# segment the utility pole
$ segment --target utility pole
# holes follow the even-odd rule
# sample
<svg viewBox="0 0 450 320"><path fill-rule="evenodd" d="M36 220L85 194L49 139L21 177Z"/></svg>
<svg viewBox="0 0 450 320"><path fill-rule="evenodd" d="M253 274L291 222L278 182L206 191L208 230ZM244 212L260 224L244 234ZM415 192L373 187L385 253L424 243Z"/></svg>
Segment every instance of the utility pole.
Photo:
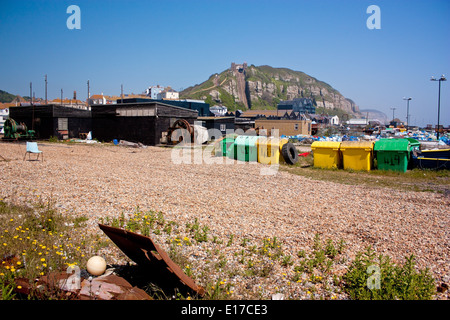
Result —
<svg viewBox="0 0 450 320"><path fill-rule="evenodd" d="M87 82L87 106L89 107L90 90L90 88L89 79Z"/></svg>
<svg viewBox="0 0 450 320"><path fill-rule="evenodd" d="M33 105L32 94L32 82L30 82L30 104Z"/></svg>
<svg viewBox="0 0 450 320"><path fill-rule="evenodd" d="M30 82L30 103L32 107L32 117L31 122L32 130L34 130L34 106L33 101L32 86L32 82Z"/></svg>
<svg viewBox="0 0 450 320"><path fill-rule="evenodd" d="M121 86L121 102L123 105L123 83Z"/></svg>
<svg viewBox="0 0 450 320"><path fill-rule="evenodd" d="M61 107L63 104L63 90L61 87Z"/></svg>
<svg viewBox="0 0 450 320"><path fill-rule="evenodd" d="M397 108L393 108L393 107L389 109L393 110L393 122L395 118L394 113L396 109Z"/></svg>
<svg viewBox="0 0 450 320"><path fill-rule="evenodd" d="M47 75L45 75L45 104L48 104L47 95Z"/></svg>

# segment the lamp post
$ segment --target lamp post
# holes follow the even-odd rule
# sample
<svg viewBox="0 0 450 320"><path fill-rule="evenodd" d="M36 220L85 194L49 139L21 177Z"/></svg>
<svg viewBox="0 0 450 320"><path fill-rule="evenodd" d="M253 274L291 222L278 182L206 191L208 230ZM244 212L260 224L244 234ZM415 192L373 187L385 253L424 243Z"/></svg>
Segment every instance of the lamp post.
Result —
<svg viewBox="0 0 450 320"><path fill-rule="evenodd" d="M440 126L440 95L441 81L445 81L447 80L444 75L440 75L442 76L438 79L436 79L432 76L430 80L433 81L438 81L439 83L438 100L438 113L437 130L437 140L439 140Z"/></svg>
<svg viewBox="0 0 450 320"><path fill-rule="evenodd" d="M407 100L407 112L406 116L407 122L407 130L409 127L409 123L410 125L409 120L409 101L413 99L410 97L408 98L404 97L403 100Z"/></svg>

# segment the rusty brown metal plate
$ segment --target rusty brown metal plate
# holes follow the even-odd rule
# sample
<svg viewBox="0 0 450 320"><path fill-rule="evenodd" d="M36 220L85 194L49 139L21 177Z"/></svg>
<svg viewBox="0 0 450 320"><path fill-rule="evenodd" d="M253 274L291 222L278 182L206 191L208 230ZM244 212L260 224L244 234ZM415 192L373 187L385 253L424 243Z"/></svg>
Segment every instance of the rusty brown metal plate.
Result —
<svg viewBox="0 0 450 320"><path fill-rule="evenodd" d="M188 277L183 271L175 262L171 260L167 253L149 237L118 228L99 224L100 229L131 259L139 265L146 268L151 276L155 278L163 281L168 285L174 288L177 288L182 291L191 291L203 297L205 290L201 287L196 285L192 278Z"/></svg>

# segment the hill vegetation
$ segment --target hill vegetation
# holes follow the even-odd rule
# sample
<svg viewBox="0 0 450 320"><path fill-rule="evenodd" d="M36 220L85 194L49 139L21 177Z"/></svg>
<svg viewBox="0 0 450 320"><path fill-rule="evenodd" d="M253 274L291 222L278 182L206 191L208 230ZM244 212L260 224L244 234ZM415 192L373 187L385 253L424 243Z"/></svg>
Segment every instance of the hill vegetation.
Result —
<svg viewBox="0 0 450 320"><path fill-rule="evenodd" d="M13 101L16 97L16 95L14 95L5 91L1 90L0 91L0 102L3 103L9 103Z"/></svg>
<svg viewBox="0 0 450 320"><path fill-rule="evenodd" d="M212 105L223 105L232 111L239 109L244 110L248 108L255 109L275 109L280 101L298 98L310 98L315 106L322 109L330 114L349 114L350 116L359 114L359 107L350 99L346 98L337 90L327 83L319 80L301 71L296 71L286 68L275 68L267 65L257 66L252 65L235 69L231 68L212 75L204 82L188 88L180 93L181 98L200 99ZM242 87L245 80L245 94Z"/></svg>

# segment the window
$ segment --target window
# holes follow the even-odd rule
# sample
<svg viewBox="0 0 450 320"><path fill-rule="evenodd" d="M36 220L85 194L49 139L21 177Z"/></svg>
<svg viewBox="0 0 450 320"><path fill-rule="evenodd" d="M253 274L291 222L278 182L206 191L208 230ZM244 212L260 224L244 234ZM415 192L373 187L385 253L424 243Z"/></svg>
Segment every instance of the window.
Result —
<svg viewBox="0 0 450 320"><path fill-rule="evenodd" d="M298 130L299 128L299 126L297 122L295 125L294 123L294 130Z"/></svg>
<svg viewBox="0 0 450 320"><path fill-rule="evenodd" d="M226 124L220 124L220 131L225 132L226 130Z"/></svg>
<svg viewBox="0 0 450 320"><path fill-rule="evenodd" d="M117 108L115 113L119 116L128 117L140 117L151 116L155 116L155 109L153 108Z"/></svg>
<svg viewBox="0 0 450 320"><path fill-rule="evenodd" d="M68 129L68 118L58 118L58 130L63 131L69 130Z"/></svg>

